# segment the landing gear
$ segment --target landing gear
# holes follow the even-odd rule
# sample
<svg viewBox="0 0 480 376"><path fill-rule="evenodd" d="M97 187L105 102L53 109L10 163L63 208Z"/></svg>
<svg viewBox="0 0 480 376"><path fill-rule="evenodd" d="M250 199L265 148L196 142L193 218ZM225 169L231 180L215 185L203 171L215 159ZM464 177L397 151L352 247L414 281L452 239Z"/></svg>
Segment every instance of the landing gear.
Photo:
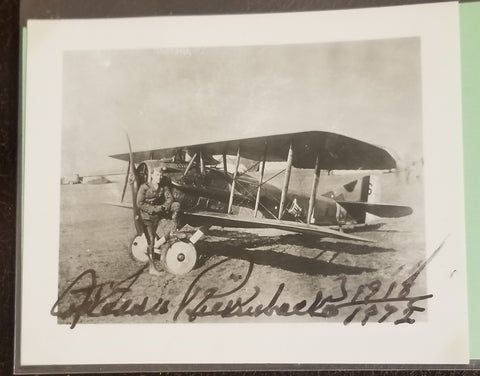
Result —
<svg viewBox="0 0 480 376"><path fill-rule="evenodd" d="M164 244L170 240L170 235L176 228L176 222L171 220L162 219L158 224L157 231L157 237L155 243L154 256L153 254L154 259L160 259L161 250L159 250L164 248ZM132 255L135 260L142 262L149 262L147 249L148 243L145 234L139 236L135 236L131 243L130 249Z"/></svg>
<svg viewBox="0 0 480 376"><path fill-rule="evenodd" d="M170 245L164 243L159 249L155 247L154 252L156 255L160 254L161 265L168 272L175 275L182 275L191 271L195 266L197 259L197 253L193 244L185 241L177 241ZM131 253L134 259L141 262L148 262L147 248L148 244L144 234L134 238L131 244Z"/></svg>
<svg viewBox="0 0 480 376"><path fill-rule="evenodd" d="M168 272L175 275L183 275L193 270L197 261L197 254L194 244L201 239L208 230L210 226L202 226L187 240L180 240L182 233L176 233L172 238L170 233L157 239L155 243L154 257L160 255L160 260L163 268ZM130 247L133 258L141 262L149 262L147 250L148 244L144 233L140 236L137 236L133 239Z"/></svg>
<svg viewBox="0 0 480 376"><path fill-rule="evenodd" d="M191 271L194 267L196 263L197 259L197 253L195 248L193 244L189 242L177 241L170 246L166 251L162 252L161 255L162 266L170 273L176 275L182 275L187 273Z"/></svg>
<svg viewBox="0 0 480 376"><path fill-rule="evenodd" d="M149 261L147 253L147 248L148 244L144 233L140 236L136 236L132 241L131 246L131 253L134 259L139 261L142 262L147 262Z"/></svg>

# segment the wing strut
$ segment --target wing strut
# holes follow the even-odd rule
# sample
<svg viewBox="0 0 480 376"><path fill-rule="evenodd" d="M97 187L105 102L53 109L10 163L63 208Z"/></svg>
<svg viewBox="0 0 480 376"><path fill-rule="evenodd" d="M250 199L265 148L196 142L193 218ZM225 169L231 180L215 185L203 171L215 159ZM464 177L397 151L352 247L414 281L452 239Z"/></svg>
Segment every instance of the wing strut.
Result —
<svg viewBox="0 0 480 376"><path fill-rule="evenodd" d="M281 198L279 207L279 211L278 218L281 219L283 215L283 212L286 198L288 190L289 183L291 172L293 156L292 143L290 143L287 160L287 165L286 167L284 181L281 194Z"/></svg>
<svg viewBox="0 0 480 376"><path fill-rule="evenodd" d="M312 184L311 193L309 201L308 211L307 218L307 224L310 224L312 219L313 210L315 206L316 196L317 189L320 175L320 158L319 153L317 153L314 172L314 176Z"/></svg>
<svg viewBox="0 0 480 376"><path fill-rule="evenodd" d="M233 174L233 179L231 187L229 202L227 211L230 215L232 208L234 195L236 179L237 179L238 170L240 159L240 145L237 150L236 162L235 167L234 176Z"/></svg>
<svg viewBox="0 0 480 376"><path fill-rule="evenodd" d="M225 176L228 176L227 161L226 155L224 152L222 156L223 158L223 167Z"/></svg>
<svg viewBox="0 0 480 376"><path fill-rule="evenodd" d="M205 164L202 151L201 150L199 154L200 164L201 174L204 175L205 173Z"/></svg>
<svg viewBox="0 0 480 376"><path fill-rule="evenodd" d="M263 182L266 158L267 148L267 142L265 142L264 152L261 170L261 174L260 174L258 186L257 191L255 206L254 213L254 217L257 217L258 208L260 200L261 189Z"/></svg>
<svg viewBox="0 0 480 376"><path fill-rule="evenodd" d="M197 156L197 154L196 152L192 158L191 158L187 167L185 170L183 175L186 176L193 164Z"/></svg>

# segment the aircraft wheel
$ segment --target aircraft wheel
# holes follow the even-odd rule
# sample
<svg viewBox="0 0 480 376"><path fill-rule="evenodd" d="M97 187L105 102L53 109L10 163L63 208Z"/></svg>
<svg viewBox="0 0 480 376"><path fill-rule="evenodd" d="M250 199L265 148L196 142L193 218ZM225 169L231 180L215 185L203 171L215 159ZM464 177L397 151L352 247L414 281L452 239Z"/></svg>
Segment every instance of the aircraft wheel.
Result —
<svg viewBox="0 0 480 376"><path fill-rule="evenodd" d="M134 259L138 261L145 262L149 261L147 254L148 243L144 234L140 235L142 236L137 236L132 240L131 247L131 253Z"/></svg>
<svg viewBox="0 0 480 376"><path fill-rule="evenodd" d="M191 271L194 267L196 263L197 259L197 253L195 247L191 243L180 241L174 243L171 247L166 250L166 252L162 252L162 263L165 269L170 273L176 275L182 275L187 273Z"/></svg>

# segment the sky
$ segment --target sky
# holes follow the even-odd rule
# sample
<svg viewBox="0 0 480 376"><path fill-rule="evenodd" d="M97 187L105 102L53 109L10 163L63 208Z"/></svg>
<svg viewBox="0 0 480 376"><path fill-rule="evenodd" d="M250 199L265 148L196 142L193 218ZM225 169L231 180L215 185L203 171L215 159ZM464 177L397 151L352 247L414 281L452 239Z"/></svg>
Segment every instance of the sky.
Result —
<svg viewBox="0 0 480 376"><path fill-rule="evenodd" d="M309 130L319 130L335 132L388 148L404 159L419 159L422 155L422 122L420 42L418 37L363 41L289 45L125 50L73 51L65 52L63 57L62 132L62 176L75 174L86 175L120 172L126 169L126 163L107 157L112 154L128 152L125 131L129 133L134 151L145 150L207 142Z"/></svg>

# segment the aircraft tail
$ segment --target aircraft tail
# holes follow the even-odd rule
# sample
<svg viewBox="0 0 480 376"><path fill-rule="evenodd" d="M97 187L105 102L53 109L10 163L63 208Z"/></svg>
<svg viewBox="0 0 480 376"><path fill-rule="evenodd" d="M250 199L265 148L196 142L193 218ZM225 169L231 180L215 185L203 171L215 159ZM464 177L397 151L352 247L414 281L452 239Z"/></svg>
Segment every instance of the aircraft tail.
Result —
<svg viewBox="0 0 480 376"><path fill-rule="evenodd" d="M370 175L363 178L366 181L365 186L366 191L367 189L366 199L365 201L361 200L361 201L370 203L371 204L377 204L381 202L381 186L378 175ZM383 207L383 210L378 207L374 207L370 205L365 208L365 214L364 223L370 223L375 220L375 216L380 217L386 217L391 218L394 211Z"/></svg>
<svg viewBox="0 0 480 376"><path fill-rule="evenodd" d="M388 218L396 218L405 216L409 215L413 213L412 207L405 206L386 204L377 203L361 202L351 202L339 201L338 203L347 210L348 214L352 216L358 223L367 223L371 222L371 216L369 219L369 214L377 217Z"/></svg>
<svg viewBox="0 0 480 376"><path fill-rule="evenodd" d="M344 201L351 201L375 203L381 202L381 185L379 181L379 175L366 175L356 181L351 183L357 183L359 186L359 198L348 199Z"/></svg>
<svg viewBox="0 0 480 376"><path fill-rule="evenodd" d="M354 200L336 201L347 210L348 214L352 216L356 221L358 223L370 223L379 217L386 218L396 218L406 216L413 213L412 207L381 203L381 187L379 175L369 175L357 180L357 185L360 181L360 196L358 201Z"/></svg>
<svg viewBox="0 0 480 376"><path fill-rule="evenodd" d="M372 188L371 177L367 175L367 176L360 177L346 183L341 182L339 187L334 190L329 191L323 194L324 198L325 197L331 198L337 201L360 202L366 202L370 201L369 197L372 193Z"/></svg>

